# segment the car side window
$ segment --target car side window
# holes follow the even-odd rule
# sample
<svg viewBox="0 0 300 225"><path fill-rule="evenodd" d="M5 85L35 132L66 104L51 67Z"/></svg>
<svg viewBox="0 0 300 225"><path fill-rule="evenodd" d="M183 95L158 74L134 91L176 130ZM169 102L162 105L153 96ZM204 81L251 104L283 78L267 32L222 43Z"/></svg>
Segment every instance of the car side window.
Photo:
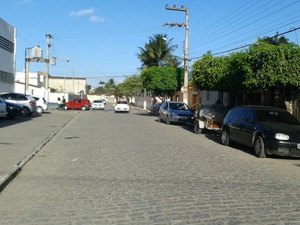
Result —
<svg viewBox="0 0 300 225"><path fill-rule="evenodd" d="M27 96L21 95L17 95L17 100L22 101L26 101L29 100L25 97Z"/></svg>
<svg viewBox="0 0 300 225"><path fill-rule="evenodd" d="M5 100L9 99L9 94L4 94L0 96L2 97L0 98L7 99Z"/></svg>
<svg viewBox="0 0 300 225"><path fill-rule="evenodd" d="M168 109L168 104L165 104L166 105L162 108L167 109Z"/></svg>
<svg viewBox="0 0 300 225"><path fill-rule="evenodd" d="M241 117L241 121L243 122L247 122L247 123L255 121L254 120L254 115L252 110L250 109L252 108L243 108L242 110Z"/></svg>
<svg viewBox="0 0 300 225"><path fill-rule="evenodd" d="M18 100L17 95L15 94L9 94L8 97L8 99L14 100Z"/></svg>
<svg viewBox="0 0 300 225"><path fill-rule="evenodd" d="M236 108L234 109L233 109L229 115L229 120L232 122L238 122L240 119L241 115L242 111L241 113L241 108Z"/></svg>

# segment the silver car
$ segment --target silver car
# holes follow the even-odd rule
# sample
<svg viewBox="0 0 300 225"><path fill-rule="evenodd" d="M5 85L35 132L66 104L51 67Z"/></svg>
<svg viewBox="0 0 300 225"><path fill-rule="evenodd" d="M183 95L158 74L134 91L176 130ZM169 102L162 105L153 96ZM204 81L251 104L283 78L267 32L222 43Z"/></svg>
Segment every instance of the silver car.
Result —
<svg viewBox="0 0 300 225"><path fill-rule="evenodd" d="M163 121L167 123L167 124L176 123L186 123L191 122L193 116L193 112L190 110L186 104L182 102L170 101L165 101L167 102L163 102L160 107L159 110L158 120L162 122Z"/></svg>
<svg viewBox="0 0 300 225"><path fill-rule="evenodd" d="M32 114L37 112L37 108L35 99L31 96L19 93L7 92L5 93L0 93L0 97L4 99L5 101L17 104L23 108L22 113L26 116L31 116Z"/></svg>

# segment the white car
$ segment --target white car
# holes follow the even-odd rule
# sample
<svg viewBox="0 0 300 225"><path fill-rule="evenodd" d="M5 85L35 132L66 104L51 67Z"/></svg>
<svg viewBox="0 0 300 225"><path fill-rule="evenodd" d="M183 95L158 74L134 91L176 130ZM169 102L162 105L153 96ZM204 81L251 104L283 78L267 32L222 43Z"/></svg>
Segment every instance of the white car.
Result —
<svg viewBox="0 0 300 225"><path fill-rule="evenodd" d="M32 96L36 101L37 109L37 113L41 114L42 113L48 110L48 106L47 102L44 97L36 96Z"/></svg>
<svg viewBox="0 0 300 225"><path fill-rule="evenodd" d="M0 117L6 117L7 113L6 109L6 105L5 101L1 98L0 99Z"/></svg>
<svg viewBox="0 0 300 225"><path fill-rule="evenodd" d="M91 107L93 110L95 109L99 109L102 110L100 109L104 110L105 108L105 102L102 100L94 100L92 103Z"/></svg>
<svg viewBox="0 0 300 225"><path fill-rule="evenodd" d="M129 113L130 108L128 102L126 101L117 101L117 103L115 105L115 112L125 112Z"/></svg>

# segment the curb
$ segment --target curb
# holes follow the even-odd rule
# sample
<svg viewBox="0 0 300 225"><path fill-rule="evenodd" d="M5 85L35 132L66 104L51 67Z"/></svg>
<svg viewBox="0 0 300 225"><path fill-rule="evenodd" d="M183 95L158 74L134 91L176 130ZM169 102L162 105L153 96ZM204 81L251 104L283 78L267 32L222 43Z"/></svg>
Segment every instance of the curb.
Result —
<svg viewBox="0 0 300 225"><path fill-rule="evenodd" d="M12 170L12 172L7 174L1 178L0 183L0 193L4 190L9 183L19 174L22 169L37 153L41 151L43 147L57 135L59 131L63 128L70 122L79 114L77 112L73 117L68 120L60 127L49 135L42 143L38 145L32 153L27 155L24 159L17 163Z"/></svg>

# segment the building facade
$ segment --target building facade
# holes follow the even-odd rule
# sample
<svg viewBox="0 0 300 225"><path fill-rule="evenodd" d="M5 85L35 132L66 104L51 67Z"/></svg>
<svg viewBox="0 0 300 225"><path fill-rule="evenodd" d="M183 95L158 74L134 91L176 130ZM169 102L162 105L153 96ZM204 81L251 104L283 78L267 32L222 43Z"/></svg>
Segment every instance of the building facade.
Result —
<svg viewBox="0 0 300 225"><path fill-rule="evenodd" d="M72 77L49 76L49 87L51 88L51 92L55 91L56 92L69 93L77 95L81 93L87 94L86 93L87 83L86 78Z"/></svg>
<svg viewBox="0 0 300 225"><path fill-rule="evenodd" d="M6 92L13 91L14 89L14 78L16 63L16 29L1 18L0 19L0 92Z"/></svg>

